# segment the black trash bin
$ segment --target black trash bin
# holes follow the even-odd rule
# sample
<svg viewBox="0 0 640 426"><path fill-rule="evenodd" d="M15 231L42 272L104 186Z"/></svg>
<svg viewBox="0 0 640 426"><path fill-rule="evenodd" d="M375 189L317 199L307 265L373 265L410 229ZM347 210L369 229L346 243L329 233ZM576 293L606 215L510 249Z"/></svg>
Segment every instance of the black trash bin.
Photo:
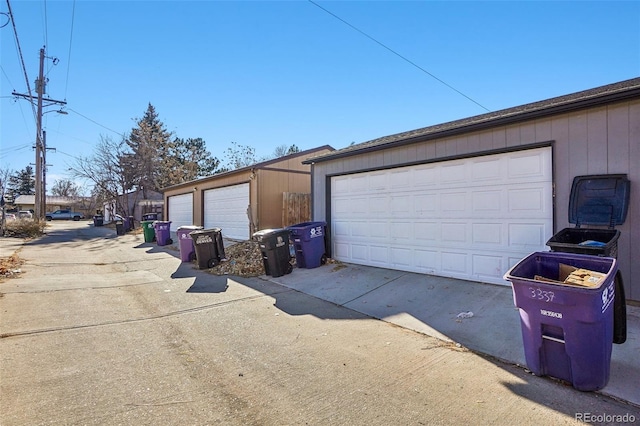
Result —
<svg viewBox="0 0 640 426"><path fill-rule="evenodd" d="M569 203L569 222L576 225L574 228L566 228L557 233L546 242L552 251L582 254L605 257L617 258L618 248L617 243L621 232L613 228L617 225L625 223L630 196L630 183L626 174L610 174L608 175L593 175L577 176L573 179ZM614 328L613 343L620 344L626 342L626 301L622 277L619 269L614 277L615 293L613 318ZM608 228L583 228L582 225L603 226Z"/></svg>
<svg viewBox="0 0 640 426"><path fill-rule="evenodd" d="M104 217L101 215L94 215L93 218L94 226L98 227L99 226L104 226Z"/></svg>
<svg viewBox="0 0 640 426"><path fill-rule="evenodd" d="M220 228L213 228L209 229L203 229L194 231L189 233L194 245L197 263L199 269L211 268L219 264L225 257L224 245Z"/></svg>
<svg viewBox="0 0 640 426"><path fill-rule="evenodd" d="M125 231L124 222L123 218L119 217L117 217L115 221L116 230L116 234L119 236L125 235Z"/></svg>
<svg viewBox="0 0 640 426"><path fill-rule="evenodd" d="M135 222L135 217L133 216L128 216L128 227L127 231L131 231L135 229L134 220Z"/></svg>
<svg viewBox="0 0 640 426"><path fill-rule="evenodd" d="M145 214L142 216L142 220L147 221L153 221L158 220L158 213L147 213L149 214Z"/></svg>
<svg viewBox="0 0 640 426"><path fill-rule="evenodd" d="M254 233L253 237L259 244L261 251L265 273L273 277L279 277L291 273L293 268L290 262L291 257L289 245L289 241L290 231L286 229L266 229Z"/></svg>

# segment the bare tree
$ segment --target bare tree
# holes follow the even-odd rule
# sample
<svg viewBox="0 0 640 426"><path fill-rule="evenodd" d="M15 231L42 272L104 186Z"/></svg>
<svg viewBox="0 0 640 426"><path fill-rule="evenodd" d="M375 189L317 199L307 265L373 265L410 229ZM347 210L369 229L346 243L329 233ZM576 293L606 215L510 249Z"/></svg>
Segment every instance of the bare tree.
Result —
<svg viewBox="0 0 640 426"><path fill-rule="evenodd" d="M225 156L227 160L225 167L222 171L236 170L254 164L258 162L255 152L255 148L238 144L235 142L231 142L232 146L225 151Z"/></svg>
<svg viewBox="0 0 640 426"><path fill-rule="evenodd" d="M294 144L290 146L283 144L284 145L277 146L274 151L273 156L274 158L278 158L295 153L300 152L299 148Z"/></svg>
<svg viewBox="0 0 640 426"><path fill-rule="evenodd" d="M76 198L80 197L82 192L82 188L73 181L68 179L61 179L55 181L51 189L51 194L55 196L61 196L65 197Z"/></svg>
<svg viewBox="0 0 640 426"><path fill-rule="evenodd" d="M14 172L10 168L6 167L2 166L4 167L0 167L0 197L3 198L5 197L5 194L8 188L8 182L10 177Z"/></svg>
<svg viewBox="0 0 640 426"><path fill-rule="evenodd" d="M131 173L131 168L127 167L127 160L130 156L125 140L116 141L107 137L101 137L92 157L82 157L77 159L75 164L70 170L75 177L85 179L94 183L94 195L99 201L116 203L116 213L128 216L134 214L129 209L129 205L135 205L140 191L136 191L131 195L129 192L137 181L136 176ZM131 196L135 198L129 203Z"/></svg>

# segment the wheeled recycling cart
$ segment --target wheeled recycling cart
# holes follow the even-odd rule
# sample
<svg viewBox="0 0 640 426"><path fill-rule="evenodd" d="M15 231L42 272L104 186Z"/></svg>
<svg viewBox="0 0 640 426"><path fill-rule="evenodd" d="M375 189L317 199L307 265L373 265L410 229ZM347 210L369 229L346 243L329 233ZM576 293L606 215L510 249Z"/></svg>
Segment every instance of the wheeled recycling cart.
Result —
<svg viewBox="0 0 640 426"><path fill-rule="evenodd" d="M617 264L614 258L559 252L534 252L522 260L507 272L503 278L511 281L515 305L519 308L524 349L527 366L535 375L555 377L571 383L574 388L583 391L593 391L605 387L609 379L613 334L613 307L615 295L614 277L617 271ZM599 275L598 281L590 281L590 287L563 283L562 270L567 269L587 270Z"/></svg>
<svg viewBox="0 0 640 426"><path fill-rule="evenodd" d="M154 221L152 220L142 220L141 223L143 230L144 242L146 243L150 243L155 241L156 239L154 225Z"/></svg>
<svg viewBox="0 0 640 426"><path fill-rule="evenodd" d="M157 244L159 246L163 246L174 243L170 236L170 229L171 221L154 221L153 225L155 232Z"/></svg>
<svg viewBox="0 0 640 426"><path fill-rule="evenodd" d="M294 247L297 268L303 268L310 269L318 267L326 262L325 236L326 222L306 222L294 225L285 228L290 232L290 239Z"/></svg>
<svg viewBox="0 0 640 426"><path fill-rule="evenodd" d="M180 257L182 262L189 262L193 261L196 257L194 244L190 233L197 230L204 229L200 226L190 225L184 225L177 228L176 233L177 238L179 242Z"/></svg>

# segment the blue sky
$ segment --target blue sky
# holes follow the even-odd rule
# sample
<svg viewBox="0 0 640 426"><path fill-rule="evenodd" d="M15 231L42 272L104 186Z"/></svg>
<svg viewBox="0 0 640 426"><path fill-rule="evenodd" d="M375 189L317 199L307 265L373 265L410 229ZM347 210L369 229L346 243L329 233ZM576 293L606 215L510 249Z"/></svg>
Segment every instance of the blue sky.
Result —
<svg viewBox="0 0 640 426"><path fill-rule="evenodd" d="M304 150L327 144L339 148L392 134L542 100L640 76L640 2L590 1L487 2L383 1L226 1L10 1L29 82L33 90L38 71L38 50L46 45L46 56L60 59L56 66L51 59L46 61L47 97L67 102L68 115L55 114L56 105L45 109L44 122L48 146L57 150L47 154L49 189L55 180L69 177L67 170L78 156L90 156L99 138L127 135L151 102L168 130L182 138L203 138L212 154L222 160L231 143L254 147L259 157L271 156L276 146L294 144ZM34 161L35 119L28 101L13 98L11 92L28 93L11 22L7 22L7 3L0 4L1 69L0 74L0 167L19 171Z"/></svg>

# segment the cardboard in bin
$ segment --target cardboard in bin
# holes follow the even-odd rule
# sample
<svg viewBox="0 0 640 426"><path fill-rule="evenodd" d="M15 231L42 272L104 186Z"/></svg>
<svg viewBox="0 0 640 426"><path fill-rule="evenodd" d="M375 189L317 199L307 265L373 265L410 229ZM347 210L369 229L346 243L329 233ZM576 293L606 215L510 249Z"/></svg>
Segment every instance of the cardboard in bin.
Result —
<svg viewBox="0 0 640 426"><path fill-rule="evenodd" d="M549 278L539 275L534 276L535 280L558 284L565 284L591 288L596 288L603 284L606 278L606 274L601 273L560 263L558 273L558 279Z"/></svg>

